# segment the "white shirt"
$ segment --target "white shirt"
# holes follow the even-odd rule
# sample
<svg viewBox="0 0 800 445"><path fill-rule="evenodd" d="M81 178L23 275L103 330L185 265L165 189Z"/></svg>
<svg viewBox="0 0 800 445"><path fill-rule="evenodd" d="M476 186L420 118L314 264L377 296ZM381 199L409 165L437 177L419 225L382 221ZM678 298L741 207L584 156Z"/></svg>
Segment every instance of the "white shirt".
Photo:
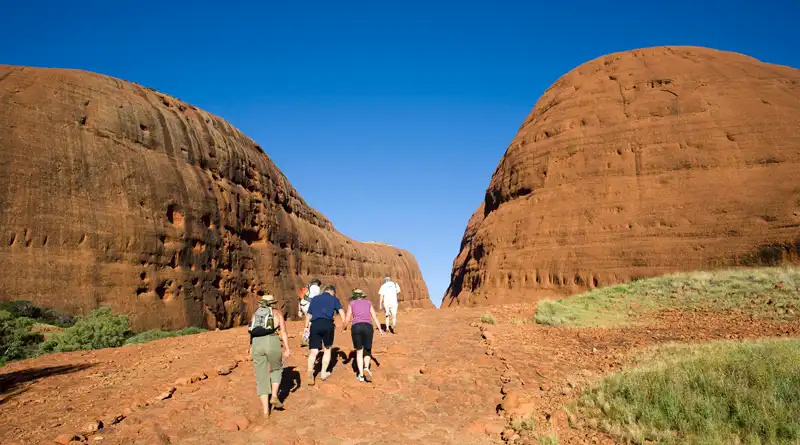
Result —
<svg viewBox="0 0 800 445"><path fill-rule="evenodd" d="M309 300L310 300L317 295L321 294L320 288L318 285L314 284L310 286L308 290L309 294L308 296Z"/></svg>
<svg viewBox="0 0 800 445"><path fill-rule="evenodd" d="M398 299L397 295L400 291L400 287L392 281L384 283L379 289L379 293L383 298L383 302L384 306L393 306L398 304Z"/></svg>

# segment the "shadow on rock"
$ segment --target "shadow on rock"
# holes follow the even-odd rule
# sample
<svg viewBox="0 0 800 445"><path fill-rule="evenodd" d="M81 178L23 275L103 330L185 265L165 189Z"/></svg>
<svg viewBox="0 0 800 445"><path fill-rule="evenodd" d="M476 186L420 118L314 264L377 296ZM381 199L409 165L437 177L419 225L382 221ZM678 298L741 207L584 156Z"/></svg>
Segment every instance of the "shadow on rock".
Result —
<svg viewBox="0 0 800 445"><path fill-rule="evenodd" d="M92 364L80 364L78 365L65 365L25 369L4 374L0 374L0 395L7 395L0 400L0 404L5 403L13 397L25 391L18 386L47 377L81 371L89 368L93 366Z"/></svg>
<svg viewBox="0 0 800 445"><path fill-rule="evenodd" d="M300 372L296 370L296 367L292 366L283 369L282 376L278 392L279 400L284 401L288 398L289 394L298 390L302 384Z"/></svg>

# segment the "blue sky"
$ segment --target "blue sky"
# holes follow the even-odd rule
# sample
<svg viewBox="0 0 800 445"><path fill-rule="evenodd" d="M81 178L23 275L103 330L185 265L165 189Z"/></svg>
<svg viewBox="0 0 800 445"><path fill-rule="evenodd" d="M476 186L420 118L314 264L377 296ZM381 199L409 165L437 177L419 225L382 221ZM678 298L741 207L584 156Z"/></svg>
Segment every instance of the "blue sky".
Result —
<svg viewBox="0 0 800 445"><path fill-rule="evenodd" d="M800 4L797 0L746 2L728 1L616 2L450 1L384 1L228 2L196 1L82 2L0 0L0 63L85 69L145 84L224 117L262 145L310 205L324 213L342 233L359 240L380 240L410 250L418 259L434 303L438 304L449 282L450 269L468 218L481 202L489 179L510 141L542 92L563 73L586 61L610 52L659 45L697 45L742 52L767 62L800 67L800 38L797 33ZM327 167L333 175L319 175Z"/></svg>

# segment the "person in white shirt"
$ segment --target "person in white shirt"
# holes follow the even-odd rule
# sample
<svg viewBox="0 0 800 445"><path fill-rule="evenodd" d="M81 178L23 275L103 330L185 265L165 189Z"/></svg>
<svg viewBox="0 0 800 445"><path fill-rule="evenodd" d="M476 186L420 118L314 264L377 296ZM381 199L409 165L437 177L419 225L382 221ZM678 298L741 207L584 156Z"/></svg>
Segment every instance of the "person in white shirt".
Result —
<svg viewBox="0 0 800 445"><path fill-rule="evenodd" d="M313 298L321 293L321 281L315 277L310 282L306 290L306 294L302 297L298 306L298 318L305 319L311 302ZM306 347L308 339L305 330L301 342L301 347Z"/></svg>
<svg viewBox="0 0 800 445"><path fill-rule="evenodd" d="M390 277L385 277L384 282L379 289L380 301L379 308L385 309L385 325L387 330L391 330L392 334L396 333L397 314L398 304L398 293L401 291L399 285L392 281ZM391 325L389 324L390 320L391 316Z"/></svg>
<svg viewBox="0 0 800 445"><path fill-rule="evenodd" d="M315 279L311 281L309 288L309 300L313 299L313 298L321 293L320 284L321 286L321 282L319 279Z"/></svg>

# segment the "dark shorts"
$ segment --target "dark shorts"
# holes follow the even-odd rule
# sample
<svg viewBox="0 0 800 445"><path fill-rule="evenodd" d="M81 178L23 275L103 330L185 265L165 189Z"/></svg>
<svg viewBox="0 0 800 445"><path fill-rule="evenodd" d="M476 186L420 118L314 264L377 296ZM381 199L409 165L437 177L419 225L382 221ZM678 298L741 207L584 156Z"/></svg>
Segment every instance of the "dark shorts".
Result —
<svg viewBox="0 0 800 445"><path fill-rule="evenodd" d="M333 344L334 338L335 326L332 320L324 319L318 319L311 322L309 341L309 349L322 349L323 344L327 348L331 348Z"/></svg>
<svg viewBox="0 0 800 445"><path fill-rule="evenodd" d="M373 335L374 333L372 323L362 323L353 324L351 333L354 349L358 350L361 349L370 350L372 349Z"/></svg>

